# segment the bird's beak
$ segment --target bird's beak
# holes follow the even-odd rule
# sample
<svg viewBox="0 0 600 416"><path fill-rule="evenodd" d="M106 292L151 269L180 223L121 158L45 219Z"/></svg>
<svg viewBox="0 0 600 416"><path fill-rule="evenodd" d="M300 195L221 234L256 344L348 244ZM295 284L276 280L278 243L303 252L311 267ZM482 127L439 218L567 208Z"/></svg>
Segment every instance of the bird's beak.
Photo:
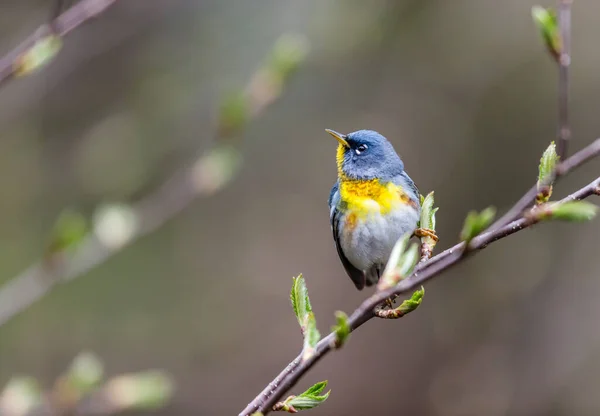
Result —
<svg viewBox="0 0 600 416"><path fill-rule="evenodd" d="M350 147L349 143L347 141L347 136L330 129L325 129L325 131L335 138L340 144L348 148Z"/></svg>

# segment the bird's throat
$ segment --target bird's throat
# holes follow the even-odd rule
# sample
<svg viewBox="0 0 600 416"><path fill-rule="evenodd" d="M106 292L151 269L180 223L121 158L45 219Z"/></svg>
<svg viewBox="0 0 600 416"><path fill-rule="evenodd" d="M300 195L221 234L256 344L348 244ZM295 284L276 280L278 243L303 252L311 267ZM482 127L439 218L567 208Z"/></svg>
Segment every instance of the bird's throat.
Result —
<svg viewBox="0 0 600 416"><path fill-rule="evenodd" d="M382 185L378 179L363 180L343 178L340 178L340 193L343 200L349 202L359 199L371 199L377 201L379 201L383 194L389 192L386 186Z"/></svg>
<svg viewBox="0 0 600 416"><path fill-rule="evenodd" d="M338 176L341 180L346 177L345 173L343 171L343 164L345 156L345 152L347 149L345 146L340 143L337 148L336 156L336 160Z"/></svg>
<svg viewBox="0 0 600 416"><path fill-rule="evenodd" d="M347 148L340 143L337 148L336 159L339 185L339 189L341 200L349 210L365 214L374 210L383 213L389 212L393 208L399 205L407 205L416 206L416 202L412 201L401 186L390 182L382 182L379 178L367 179L361 179L353 177L349 177L343 170L343 165L346 154Z"/></svg>
<svg viewBox="0 0 600 416"><path fill-rule="evenodd" d="M408 206L417 207L416 202L412 201L409 196L405 193L402 187L391 182L383 183L378 179L374 179L364 180L343 178L339 177L339 189L341 200L344 204L346 209L359 215L365 215L375 211L382 214L389 213L391 210L401 206Z"/></svg>

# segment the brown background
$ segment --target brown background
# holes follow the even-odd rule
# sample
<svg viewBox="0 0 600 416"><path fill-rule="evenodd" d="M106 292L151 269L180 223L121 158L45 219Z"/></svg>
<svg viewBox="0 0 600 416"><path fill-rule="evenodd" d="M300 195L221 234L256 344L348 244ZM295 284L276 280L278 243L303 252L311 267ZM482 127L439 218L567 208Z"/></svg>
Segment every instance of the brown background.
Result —
<svg viewBox="0 0 600 416"><path fill-rule="evenodd" d="M0 329L0 386L14 374L28 373L50 383L81 349L92 349L102 357L111 373L158 367L173 373L179 388L165 415L235 415L298 351L302 341L287 297L292 275L305 274L321 332L329 330L335 310L352 311L363 298L344 274L331 240L326 200L335 175L334 142L323 130L327 127L346 132L364 128L376 129L391 139L422 193L436 190L440 248L454 243L466 212L493 204L503 211L535 181L539 156L556 131L556 69L544 50L530 16L532 1L496 0L331 1L327 0L122 0L100 18L69 36L59 58L41 74L8 84L0 93L0 282L4 282L39 257L54 220L66 205L89 211L105 200L135 200L195 152L207 147L214 132L212 116L220 95L242 87L282 32L305 33L311 43L311 53L281 99L243 133L244 167L234 182L216 196L199 201L156 233L138 242L82 278L60 288ZM597 243L600 221L589 225L546 224L501 241L429 285L420 310L399 322L372 322L353 335L346 348L328 357L300 383L298 390L324 378L330 380L331 398L311 415L596 415L600 410L599 256ZM599 1L581 0L574 2L572 112L574 151L600 135ZM0 51L8 51L48 17L48 1L2 0L0 10ZM595 161L560 183L556 192L561 195L598 175L599 164Z"/></svg>

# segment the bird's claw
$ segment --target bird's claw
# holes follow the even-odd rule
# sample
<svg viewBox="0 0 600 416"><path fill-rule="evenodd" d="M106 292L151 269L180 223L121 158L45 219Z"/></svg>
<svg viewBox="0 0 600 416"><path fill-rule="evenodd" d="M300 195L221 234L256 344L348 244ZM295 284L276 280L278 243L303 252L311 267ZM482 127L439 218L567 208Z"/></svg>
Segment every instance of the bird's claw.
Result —
<svg viewBox="0 0 600 416"><path fill-rule="evenodd" d="M435 230L423 228L419 228L415 230L414 235L420 238L426 237L430 238L436 242L438 242L439 238L435 232Z"/></svg>

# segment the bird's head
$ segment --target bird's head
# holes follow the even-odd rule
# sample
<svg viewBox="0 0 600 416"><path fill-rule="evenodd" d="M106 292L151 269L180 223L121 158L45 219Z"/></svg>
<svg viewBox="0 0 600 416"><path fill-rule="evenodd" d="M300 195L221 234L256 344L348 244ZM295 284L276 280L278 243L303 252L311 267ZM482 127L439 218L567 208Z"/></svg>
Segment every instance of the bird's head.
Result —
<svg viewBox="0 0 600 416"><path fill-rule="evenodd" d="M337 151L336 159L338 170L338 176L342 179L356 179L360 180L381 179L383 180L390 179L402 173L404 169L403 163L391 144L383 135L371 130L361 130L345 135L326 128L327 133L333 136L339 143Z"/></svg>

